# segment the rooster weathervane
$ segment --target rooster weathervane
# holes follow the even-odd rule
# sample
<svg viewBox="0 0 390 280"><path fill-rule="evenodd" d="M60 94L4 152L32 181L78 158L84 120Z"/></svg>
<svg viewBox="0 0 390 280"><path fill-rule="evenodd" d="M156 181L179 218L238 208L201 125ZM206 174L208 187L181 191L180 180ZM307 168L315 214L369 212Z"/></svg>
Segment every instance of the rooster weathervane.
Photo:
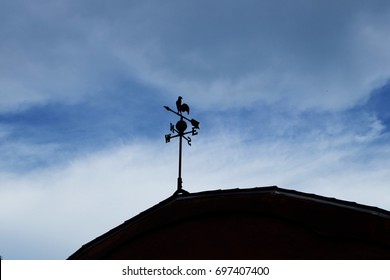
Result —
<svg viewBox="0 0 390 280"><path fill-rule="evenodd" d="M179 116L180 120L174 125L170 122L170 131L175 135L170 134L166 134L165 137L166 143L169 143L172 138L179 137L179 169L177 183L177 191L174 193L177 194L187 193L183 188L182 183L183 183L181 175L182 157L182 139L184 138L191 147L191 138L186 135L191 134L194 136L198 134L197 130L199 129L199 122L194 119L189 119L182 114L185 112L189 115L190 109L188 105L182 102L182 98L183 97L179 96L176 102L177 112L169 108L168 106L164 106L165 109ZM186 132L187 126L186 120L190 122L192 126L191 131Z"/></svg>

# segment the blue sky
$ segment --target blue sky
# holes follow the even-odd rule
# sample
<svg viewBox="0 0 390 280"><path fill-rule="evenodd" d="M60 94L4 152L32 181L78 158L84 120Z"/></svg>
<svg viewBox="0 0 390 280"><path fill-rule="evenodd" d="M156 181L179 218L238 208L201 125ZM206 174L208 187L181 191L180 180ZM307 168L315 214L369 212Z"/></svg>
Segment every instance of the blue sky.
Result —
<svg viewBox="0 0 390 280"><path fill-rule="evenodd" d="M164 104L173 108L179 94L192 110L190 116L200 121L199 135L193 138L191 147L184 146L183 173L184 188L191 192L217 189L258 187L270 185L347 200L390 210L390 52L390 1L311 1L307 0L219 1L123 1L43 1L12 0L0 2L0 255L6 259L65 259L82 245L172 194L176 187L178 141L165 144L164 137L175 117L163 109Z"/></svg>

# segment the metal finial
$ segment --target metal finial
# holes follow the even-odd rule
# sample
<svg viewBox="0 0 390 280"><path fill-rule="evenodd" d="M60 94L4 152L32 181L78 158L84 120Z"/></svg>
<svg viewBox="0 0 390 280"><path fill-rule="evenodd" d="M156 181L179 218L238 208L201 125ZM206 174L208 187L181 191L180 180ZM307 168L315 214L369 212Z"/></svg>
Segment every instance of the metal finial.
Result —
<svg viewBox="0 0 390 280"><path fill-rule="evenodd" d="M194 119L189 119L182 114L185 112L189 115L190 109L188 105L182 102L183 97L179 96L176 102L177 112L171 109L167 106L164 106L165 109L179 116L180 120L174 125L170 122L170 131L175 135L170 134L166 134L165 137L166 143L169 143L172 138L179 137L179 169L177 183L177 190L175 194L187 193L187 191L183 190L181 173L182 159L182 139L184 138L191 147L191 138L186 135L191 133L193 137L198 134L197 129L199 129L199 122ZM186 120L190 122L192 126L191 131L186 132L187 126Z"/></svg>

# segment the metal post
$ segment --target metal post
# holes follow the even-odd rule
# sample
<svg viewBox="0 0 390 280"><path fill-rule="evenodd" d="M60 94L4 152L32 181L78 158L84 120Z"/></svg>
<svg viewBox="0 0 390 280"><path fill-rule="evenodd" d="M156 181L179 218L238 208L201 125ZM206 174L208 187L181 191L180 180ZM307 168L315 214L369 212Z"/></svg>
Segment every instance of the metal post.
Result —
<svg viewBox="0 0 390 280"><path fill-rule="evenodd" d="M182 135L180 135L179 138L179 167L178 176L177 191L180 192L182 191L182 179L181 174L182 158Z"/></svg>

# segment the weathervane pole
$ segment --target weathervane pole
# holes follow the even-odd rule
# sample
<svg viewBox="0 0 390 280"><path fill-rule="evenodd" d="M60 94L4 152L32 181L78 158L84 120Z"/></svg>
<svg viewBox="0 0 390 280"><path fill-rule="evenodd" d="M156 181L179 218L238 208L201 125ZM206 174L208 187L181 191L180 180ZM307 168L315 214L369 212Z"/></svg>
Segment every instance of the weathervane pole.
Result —
<svg viewBox="0 0 390 280"><path fill-rule="evenodd" d="M194 136L198 134L197 129L199 129L199 122L194 119L189 119L183 116L183 112L187 112L188 115L190 110L187 104L181 102L182 98L183 97L179 96L176 102L177 112L174 111L167 106L164 106L165 109L179 116L180 120L176 123L175 127L171 122L170 125L170 131L173 133L177 133L176 135L166 134L165 137L166 143L169 143L172 138L179 137L179 166L177 184L177 189L175 193L176 194L188 193L183 189L182 183L183 183L181 174L182 164L182 139L184 138L191 147L191 138L185 135L190 133ZM191 123L192 127L191 131L185 132L187 128L187 124L185 120L189 121Z"/></svg>
<svg viewBox="0 0 390 280"><path fill-rule="evenodd" d="M177 191L180 192L182 191L182 179L181 175L182 161L182 140L183 136L181 134L179 137L179 167L178 176L177 187Z"/></svg>

